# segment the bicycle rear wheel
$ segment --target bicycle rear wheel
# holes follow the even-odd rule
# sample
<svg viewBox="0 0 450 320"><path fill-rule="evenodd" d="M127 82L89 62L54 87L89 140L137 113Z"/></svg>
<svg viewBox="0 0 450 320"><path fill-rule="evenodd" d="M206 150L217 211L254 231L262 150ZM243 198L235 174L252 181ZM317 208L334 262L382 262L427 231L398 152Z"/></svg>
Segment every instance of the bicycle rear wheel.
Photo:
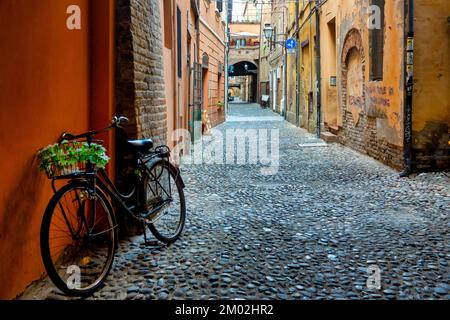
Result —
<svg viewBox="0 0 450 320"><path fill-rule="evenodd" d="M41 228L41 255L48 275L58 289L71 296L86 296L95 292L103 283L108 275L113 263L114 255L117 245L117 227L111 205L102 191L98 187L94 193L87 188L86 184L79 181L67 185L57 192L51 200L45 212Z"/></svg>
<svg viewBox="0 0 450 320"><path fill-rule="evenodd" d="M167 160L161 160L153 165L145 177L144 182L145 208L147 212L155 211L149 218L148 226L153 235L160 241L167 243L174 243L180 236L185 226L186 209L185 198L183 189L184 187L178 172Z"/></svg>

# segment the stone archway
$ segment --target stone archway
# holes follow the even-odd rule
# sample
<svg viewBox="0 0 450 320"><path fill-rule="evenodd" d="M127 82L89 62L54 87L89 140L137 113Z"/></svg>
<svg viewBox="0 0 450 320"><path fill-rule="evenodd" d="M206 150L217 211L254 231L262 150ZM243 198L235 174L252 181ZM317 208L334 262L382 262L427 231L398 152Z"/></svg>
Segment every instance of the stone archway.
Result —
<svg viewBox="0 0 450 320"><path fill-rule="evenodd" d="M228 71L230 77L234 80L235 84L239 83L240 88L239 95L242 101L249 102L257 102L258 88L257 84L258 74L258 64L250 61L245 60L241 60L230 65L230 69ZM236 95L237 91L233 91L233 95Z"/></svg>
<svg viewBox="0 0 450 320"><path fill-rule="evenodd" d="M345 118L347 113L351 113L353 120L353 125L357 127L360 121L361 113L365 111L365 56L361 34L357 29L351 29L348 33L345 39L342 51L341 69L342 71L342 112L344 127L346 122Z"/></svg>

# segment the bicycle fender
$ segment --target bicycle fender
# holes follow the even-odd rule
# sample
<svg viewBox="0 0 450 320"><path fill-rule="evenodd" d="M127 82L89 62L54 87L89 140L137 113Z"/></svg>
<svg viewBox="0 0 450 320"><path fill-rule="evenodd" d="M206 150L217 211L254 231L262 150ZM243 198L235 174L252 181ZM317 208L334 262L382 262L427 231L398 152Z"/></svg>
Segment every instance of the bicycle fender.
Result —
<svg viewBox="0 0 450 320"><path fill-rule="evenodd" d="M163 160L162 158L157 156L158 157L154 157L147 162L145 164L148 169L150 169L154 167L157 163Z"/></svg>
<svg viewBox="0 0 450 320"><path fill-rule="evenodd" d="M146 166L150 169L158 163L161 162L165 162L168 164L169 168L174 174L176 177L178 181L180 181L182 188L185 189L186 187L184 181L181 176L181 172L179 168L175 167L171 162L166 159L164 159L160 157L155 157L146 163Z"/></svg>
<svg viewBox="0 0 450 320"><path fill-rule="evenodd" d="M186 186L183 179L181 175L181 171L180 169L176 167L171 164L169 165L171 166L174 171L175 169L177 179L180 181L182 189L185 189L186 187Z"/></svg>

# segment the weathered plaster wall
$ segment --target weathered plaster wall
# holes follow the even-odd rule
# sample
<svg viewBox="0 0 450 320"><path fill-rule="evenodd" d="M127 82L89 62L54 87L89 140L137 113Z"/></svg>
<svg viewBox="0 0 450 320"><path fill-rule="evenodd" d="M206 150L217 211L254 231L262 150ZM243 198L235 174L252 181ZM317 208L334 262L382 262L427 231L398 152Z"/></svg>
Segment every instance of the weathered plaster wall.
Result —
<svg viewBox="0 0 450 320"><path fill-rule="evenodd" d="M317 107L317 90L316 81L317 77L316 68L316 56L315 45L316 25L314 15L310 20L308 17L314 4L305 2L304 6L300 6L301 16L299 24L303 26L300 32L299 38L300 62L299 60L301 77L300 84L300 123L301 127L305 128L310 132L316 132Z"/></svg>
<svg viewBox="0 0 450 320"><path fill-rule="evenodd" d="M260 55L259 68L259 85L261 94L270 95L269 81L270 71L269 59L268 61L270 50L269 45L267 40L265 40L263 30L266 23L271 23L271 6L267 3L263 3L262 9L261 22L262 27L259 33L260 41L260 46L259 51L260 49L259 57Z"/></svg>
<svg viewBox="0 0 450 320"><path fill-rule="evenodd" d="M413 145L415 157L414 161L416 167L423 170L444 169L450 167L450 50L450 24L447 19L450 15L450 0L416 0L415 25L415 82L413 108Z"/></svg>
<svg viewBox="0 0 450 320"><path fill-rule="evenodd" d="M337 127L338 119L340 116L338 98L338 90L337 85L332 85L330 81L332 77L337 77L337 67L338 63L337 46L336 18L337 16L338 2L334 1L328 1L323 5L321 13L321 21L320 25L321 31L321 54L322 60L327 62L322 64L322 98L323 122L328 126Z"/></svg>
<svg viewBox="0 0 450 320"><path fill-rule="evenodd" d="M295 125L297 124L297 73L298 69L297 60L298 51L297 49L292 53L288 53L287 62L287 117L286 115L287 120ZM288 2L287 24L288 38L292 38L296 39L298 37L295 35L296 29L296 8L297 6L295 2Z"/></svg>
<svg viewBox="0 0 450 320"><path fill-rule="evenodd" d="M340 109L341 116L337 121L339 126L343 128L340 135L340 140L345 144L399 169L402 168L404 85L403 78L404 70L403 66L404 56L404 4L403 0L386 1L385 12L385 25L383 79L378 81L370 81L369 57L369 31L367 25L369 0L350 0L341 2L338 6L337 30L338 38L338 78ZM352 72L346 73L348 66L348 55L357 42L361 41L361 47L357 48L361 55L360 66L363 73L364 83L361 91L347 86L348 82L344 77L348 75L352 76ZM359 35L351 34L351 30L356 30ZM354 38L359 36L362 40L358 40Z"/></svg>

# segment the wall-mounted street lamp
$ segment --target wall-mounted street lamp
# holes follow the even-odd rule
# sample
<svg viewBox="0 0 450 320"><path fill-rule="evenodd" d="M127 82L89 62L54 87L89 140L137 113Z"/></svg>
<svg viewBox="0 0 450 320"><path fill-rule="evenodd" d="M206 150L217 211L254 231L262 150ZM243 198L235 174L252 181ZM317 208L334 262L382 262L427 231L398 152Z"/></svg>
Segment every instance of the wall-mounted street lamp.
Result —
<svg viewBox="0 0 450 320"><path fill-rule="evenodd" d="M270 24L266 24L264 29L263 30L265 39L269 41L272 41L273 33L273 29Z"/></svg>
<svg viewBox="0 0 450 320"><path fill-rule="evenodd" d="M285 37L287 35L283 34L274 34L274 29L270 24L266 24L263 30L264 36L267 41L269 41L270 44L278 44L282 46L282 47L286 47L287 43L287 41L285 40L278 41L274 41L274 37L277 36L281 36Z"/></svg>

